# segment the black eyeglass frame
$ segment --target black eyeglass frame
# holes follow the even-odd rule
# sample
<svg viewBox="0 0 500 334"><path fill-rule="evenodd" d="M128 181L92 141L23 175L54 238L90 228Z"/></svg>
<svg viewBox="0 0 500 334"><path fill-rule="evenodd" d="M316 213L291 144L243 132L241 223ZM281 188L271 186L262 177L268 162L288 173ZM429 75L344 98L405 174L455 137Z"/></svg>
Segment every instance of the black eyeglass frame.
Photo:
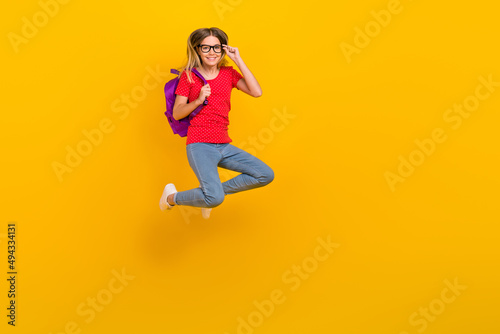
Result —
<svg viewBox="0 0 500 334"><path fill-rule="evenodd" d="M215 53L221 53L223 50L222 44L217 44L212 46L205 44L201 44L197 45L197 47L201 47L200 48L203 53L209 53L211 49L213 49ZM208 46L209 48L207 52L203 51L202 46ZM220 46L221 49L220 52L217 52L215 49L216 46Z"/></svg>

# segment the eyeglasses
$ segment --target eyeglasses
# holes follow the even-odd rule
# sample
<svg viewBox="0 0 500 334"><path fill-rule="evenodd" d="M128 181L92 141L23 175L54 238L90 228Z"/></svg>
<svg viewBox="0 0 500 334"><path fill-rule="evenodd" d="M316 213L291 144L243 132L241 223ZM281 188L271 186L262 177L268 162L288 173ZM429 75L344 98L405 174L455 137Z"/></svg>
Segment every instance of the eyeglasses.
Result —
<svg viewBox="0 0 500 334"><path fill-rule="evenodd" d="M218 44L213 46L208 45L204 45L200 44L198 46L199 48L200 46L203 53L208 53L213 47L214 52L219 53L222 51L222 45Z"/></svg>

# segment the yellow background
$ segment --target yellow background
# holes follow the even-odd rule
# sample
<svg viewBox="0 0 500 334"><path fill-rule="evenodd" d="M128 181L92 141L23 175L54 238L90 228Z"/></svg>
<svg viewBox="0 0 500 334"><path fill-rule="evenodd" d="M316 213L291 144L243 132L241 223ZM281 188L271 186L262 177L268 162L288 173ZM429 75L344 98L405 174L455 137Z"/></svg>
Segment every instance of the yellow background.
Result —
<svg viewBox="0 0 500 334"><path fill-rule="evenodd" d="M442 118L447 110L475 93L481 75L500 82L498 5L491 1L458 2L400 1L400 12L348 61L340 49L341 42L355 45L356 27L361 29L374 20L371 11L387 10L389 1L329 1L275 2L258 0L182 1L68 1L15 52L8 34L21 34L24 17L31 21L43 9L36 0L10 3L0 13L2 39L2 119L0 132L2 151L1 245L2 277L7 277L7 222L17 222L17 327L7 326L7 280L1 279L2 333L238 333L238 318L246 319L257 310L254 302L269 299L272 291L281 291L286 300L249 333L382 333L386 334L443 333L498 333L499 268L499 125L500 88L496 88L456 130ZM125 115L113 112L112 103L142 84L151 67L165 71L183 64L186 56L186 42L190 32L202 27L219 27L229 35L229 45L237 48L264 91L258 100L233 89L230 134L234 145L250 149L249 138L262 138L255 154L275 170L275 180L266 187L228 196L206 221L198 209L178 208L162 213L157 205L165 184L173 182L179 191L199 186L185 154L185 139L172 134L164 114L163 84L175 76L170 75ZM407 158L418 148L414 141L429 138L434 128L443 128L448 138L392 192L383 174L397 171L400 155ZM82 131L95 129L107 118L115 126L74 169L59 180L52 166L54 162L65 163L68 146L74 149L86 139ZM282 278L295 266L311 263L318 241L329 238L340 246L326 259L318 264L296 291ZM107 302L90 322L76 308L98 296ZM442 304L442 292L454 280L466 288L450 303ZM131 277L120 292L110 294L109 284L120 287L113 273L123 271ZM445 304L432 321L419 316L410 321L415 312ZM289 113L288 124L276 130L276 112Z"/></svg>

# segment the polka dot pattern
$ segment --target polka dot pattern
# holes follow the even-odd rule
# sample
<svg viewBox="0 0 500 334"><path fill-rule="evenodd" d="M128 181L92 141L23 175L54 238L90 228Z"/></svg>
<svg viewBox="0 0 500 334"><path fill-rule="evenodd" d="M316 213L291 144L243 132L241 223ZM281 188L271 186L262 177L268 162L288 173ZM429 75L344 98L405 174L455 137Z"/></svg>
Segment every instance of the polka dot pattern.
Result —
<svg viewBox="0 0 500 334"><path fill-rule="evenodd" d="M230 99L232 89L235 88L238 82L243 76L231 66L221 66L218 74L216 78L206 81L210 85L211 91L210 96L207 98L208 104L204 106L196 116L191 119L187 135L186 145L197 142L218 143L229 143L233 140L228 136L229 114L231 107ZM175 94L188 97L188 103L197 99L203 85L203 80L191 72L191 77L194 82L190 84L187 78L187 73L184 71L181 75Z"/></svg>

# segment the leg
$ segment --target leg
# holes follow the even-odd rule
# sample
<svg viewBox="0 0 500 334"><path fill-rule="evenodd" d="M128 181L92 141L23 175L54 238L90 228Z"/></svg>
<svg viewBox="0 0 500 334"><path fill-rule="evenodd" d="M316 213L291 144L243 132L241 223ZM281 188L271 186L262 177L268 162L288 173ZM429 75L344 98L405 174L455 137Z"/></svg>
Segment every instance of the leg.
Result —
<svg viewBox="0 0 500 334"><path fill-rule="evenodd" d="M219 167L243 173L223 183L222 184L224 192L227 195L264 186L270 183L274 178L274 171L266 164L256 157L245 151L229 143L222 151L222 156L223 156L218 165Z"/></svg>
<svg viewBox="0 0 500 334"><path fill-rule="evenodd" d="M215 144L207 143L193 143L186 146L187 155L189 163L195 174L200 184L200 187L185 191L178 192L174 194L173 200L175 204L207 208L212 208L221 204L224 199L224 193L217 169L217 165L222 156Z"/></svg>

